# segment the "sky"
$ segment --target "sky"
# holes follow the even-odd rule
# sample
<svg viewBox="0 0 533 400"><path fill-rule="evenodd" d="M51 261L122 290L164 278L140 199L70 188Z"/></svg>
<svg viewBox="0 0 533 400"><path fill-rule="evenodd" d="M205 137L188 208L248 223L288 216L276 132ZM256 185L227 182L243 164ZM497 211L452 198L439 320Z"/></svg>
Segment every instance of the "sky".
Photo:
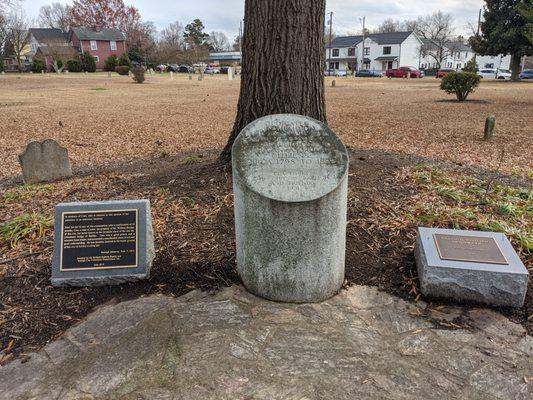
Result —
<svg viewBox="0 0 533 400"><path fill-rule="evenodd" d="M390 17L401 20L412 19L432 13L439 10L452 14L455 18L455 26L457 34L464 34L470 32L466 24L476 22L479 10L484 4L483 0L335 0L327 0L327 12L333 12L333 30L340 35L361 31L361 17L366 16L366 26L371 29L378 26L383 20ZM223 31L231 39L238 35L239 22L244 16L244 0L125 0L126 4L132 5L138 8L144 21L153 21L159 30L163 29L168 24L177 20L185 25L198 17L202 20L207 31ZM54 2L73 3L68 0L23 0L23 7L28 15L32 17L37 17L40 7Z"/></svg>

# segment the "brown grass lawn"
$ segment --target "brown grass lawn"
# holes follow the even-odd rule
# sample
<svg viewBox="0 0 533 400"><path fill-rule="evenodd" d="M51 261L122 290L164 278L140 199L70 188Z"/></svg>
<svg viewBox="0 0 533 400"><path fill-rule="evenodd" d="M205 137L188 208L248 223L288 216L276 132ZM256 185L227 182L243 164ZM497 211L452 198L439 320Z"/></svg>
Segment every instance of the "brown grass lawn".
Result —
<svg viewBox="0 0 533 400"><path fill-rule="evenodd" d="M71 159L75 167L86 167L160 155L218 149L223 146L234 120L240 80L228 81L225 76L207 77L202 83L177 74L172 82L167 74L148 76L145 85L134 84L130 78L114 76L110 80L106 74L39 75L8 75L0 76L0 156L2 160L0 179L20 175L17 156L31 139L54 138L69 149ZM337 78L337 87L332 88L327 77L327 104L329 124L350 147L394 152L481 166L490 169L497 169L502 149L505 155L501 170L526 175L533 167L533 83L483 82L467 103L454 102L454 97L439 90L439 81L433 78L412 81L380 79ZM495 137L491 143L482 142L484 120L491 113L498 120Z"/></svg>

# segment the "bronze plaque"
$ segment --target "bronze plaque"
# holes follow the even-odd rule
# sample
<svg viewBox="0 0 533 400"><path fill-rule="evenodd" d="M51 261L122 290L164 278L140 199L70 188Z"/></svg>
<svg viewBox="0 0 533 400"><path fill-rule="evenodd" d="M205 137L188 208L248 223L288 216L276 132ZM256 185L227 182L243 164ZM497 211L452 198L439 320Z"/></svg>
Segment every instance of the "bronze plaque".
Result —
<svg viewBox="0 0 533 400"><path fill-rule="evenodd" d="M440 259L447 260L462 261L469 262L508 265L508 262L502 252L497 242L492 237L464 236L444 234L438 234L434 233L434 238Z"/></svg>

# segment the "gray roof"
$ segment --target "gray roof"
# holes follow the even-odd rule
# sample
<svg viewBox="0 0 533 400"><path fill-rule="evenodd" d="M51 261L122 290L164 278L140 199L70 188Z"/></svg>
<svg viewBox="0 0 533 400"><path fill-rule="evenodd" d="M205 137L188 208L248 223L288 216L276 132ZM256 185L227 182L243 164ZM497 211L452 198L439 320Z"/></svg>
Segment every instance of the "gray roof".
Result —
<svg viewBox="0 0 533 400"><path fill-rule="evenodd" d="M450 50L456 52L454 51L469 52L473 52L473 50L467 45L462 42L458 41L449 41L451 42L447 42L444 46L448 48ZM439 48L439 45L431 40L426 39L422 39L423 44L423 48L426 50L435 50Z"/></svg>
<svg viewBox="0 0 533 400"><path fill-rule="evenodd" d="M29 34L33 35L39 43L60 42L67 42L68 35L60 29L44 28L29 28Z"/></svg>
<svg viewBox="0 0 533 400"><path fill-rule="evenodd" d="M414 31L406 31L404 32L376 33L370 34L365 37L371 39L381 45L392 44L399 44L406 40ZM332 47L338 48L339 47L352 47L356 45L362 41L363 37L361 34L356 36L340 36L335 38L332 42ZM325 47L329 48L329 45Z"/></svg>
<svg viewBox="0 0 533 400"><path fill-rule="evenodd" d="M123 33L119 30L115 28L104 28L97 30L93 28L79 27L75 27L70 30L77 36L79 40L112 41L124 41L125 37Z"/></svg>

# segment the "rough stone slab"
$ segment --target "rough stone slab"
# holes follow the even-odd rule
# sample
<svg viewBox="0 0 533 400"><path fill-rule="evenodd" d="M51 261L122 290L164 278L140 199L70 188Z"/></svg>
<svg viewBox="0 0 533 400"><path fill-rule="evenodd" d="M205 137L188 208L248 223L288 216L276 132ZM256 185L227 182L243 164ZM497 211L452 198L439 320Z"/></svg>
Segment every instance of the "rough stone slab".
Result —
<svg viewBox="0 0 533 400"><path fill-rule="evenodd" d="M419 228L416 241L415 254L421 290L426 297L445 298L458 301L471 301L498 306L522 307L528 287L529 274L519 257L504 234L500 233L428 228ZM441 259L433 238L434 233L475 237L494 238L504 256L507 260L508 265L447 260Z"/></svg>
<svg viewBox="0 0 533 400"><path fill-rule="evenodd" d="M412 304L368 287L352 287L323 303L298 305L269 302L249 294L244 288L236 286L222 291L213 296L200 292L192 292L178 299L157 295L101 307L38 353L31 354L28 362L13 361L0 369L0 400L53 399L122 399L177 399L198 400L245 399L352 400L357 398L372 399L531 399L533 392L533 340L523 329L496 312L484 309L461 310L472 329L442 330L432 325L415 311L424 304Z"/></svg>
<svg viewBox="0 0 533 400"><path fill-rule="evenodd" d="M155 253L153 229L152 225L150 204L149 200L122 200L118 201L64 203L57 205L55 213L54 248L52 267L52 276L51 281L53 286L96 286L113 285L147 279L149 276ZM61 244L61 230L62 216L63 212L107 211L134 210L138 212L137 225L138 229L137 248L138 253L137 268L94 269L65 271L60 268Z"/></svg>
<svg viewBox="0 0 533 400"><path fill-rule="evenodd" d="M24 153L18 156L22 170L25 183L29 184L57 180L67 178L72 176L72 170L68 156L68 152L66 148L62 147L53 139L49 139L42 142L33 141L28 144Z"/></svg>

